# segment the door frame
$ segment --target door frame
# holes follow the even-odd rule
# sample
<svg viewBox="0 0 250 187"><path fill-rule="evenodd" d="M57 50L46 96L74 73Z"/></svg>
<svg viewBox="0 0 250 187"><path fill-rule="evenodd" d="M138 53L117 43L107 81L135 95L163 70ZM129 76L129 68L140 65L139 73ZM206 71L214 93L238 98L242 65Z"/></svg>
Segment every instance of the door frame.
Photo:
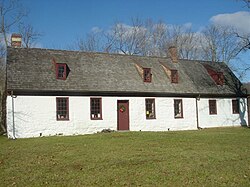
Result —
<svg viewBox="0 0 250 187"><path fill-rule="evenodd" d="M128 127L127 131L129 131L130 129L130 123L129 108L129 100L117 100L117 126L117 131L125 131L127 130L120 130L119 127L119 108L118 110L119 105L118 104L121 103L127 103L127 107L126 111L128 115Z"/></svg>

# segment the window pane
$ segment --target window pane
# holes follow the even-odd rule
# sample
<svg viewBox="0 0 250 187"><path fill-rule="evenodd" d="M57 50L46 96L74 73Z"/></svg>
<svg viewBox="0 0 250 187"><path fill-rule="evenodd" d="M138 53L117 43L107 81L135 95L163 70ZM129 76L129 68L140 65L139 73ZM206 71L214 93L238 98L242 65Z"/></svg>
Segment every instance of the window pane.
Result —
<svg viewBox="0 0 250 187"><path fill-rule="evenodd" d="M178 83L178 71L176 70L171 70L171 82L174 83Z"/></svg>
<svg viewBox="0 0 250 187"><path fill-rule="evenodd" d="M212 114L217 114L216 100L209 100L209 112L212 116Z"/></svg>
<svg viewBox="0 0 250 187"><path fill-rule="evenodd" d="M182 110L183 112L182 105L182 100L177 99L175 100L174 101L174 114L175 118L182 118L183 116Z"/></svg>
<svg viewBox="0 0 250 187"><path fill-rule="evenodd" d="M56 71L57 75L57 78L62 79L66 78L66 64L57 64L57 73Z"/></svg>
<svg viewBox="0 0 250 187"><path fill-rule="evenodd" d="M149 68L144 68L143 71L143 76L144 82L151 82L151 69Z"/></svg>
<svg viewBox="0 0 250 187"><path fill-rule="evenodd" d="M239 100L232 100L232 104L233 114L239 114Z"/></svg>
<svg viewBox="0 0 250 187"><path fill-rule="evenodd" d="M91 119L100 119L102 118L101 113L101 98L91 98L91 112L90 110L91 115Z"/></svg>
<svg viewBox="0 0 250 187"><path fill-rule="evenodd" d="M56 99L57 107L57 120L68 120L69 116L68 115L68 98L58 98Z"/></svg>
<svg viewBox="0 0 250 187"><path fill-rule="evenodd" d="M146 108L146 118L148 119L152 119L153 118L154 120L155 116L155 100L153 99L147 99L145 100Z"/></svg>

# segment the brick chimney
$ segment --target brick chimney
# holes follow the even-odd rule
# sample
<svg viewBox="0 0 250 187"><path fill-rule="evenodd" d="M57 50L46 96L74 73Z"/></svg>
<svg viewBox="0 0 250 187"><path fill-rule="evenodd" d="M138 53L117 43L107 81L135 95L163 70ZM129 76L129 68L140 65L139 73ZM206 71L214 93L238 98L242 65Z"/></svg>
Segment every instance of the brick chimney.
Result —
<svg viewBox="0 0 250 187"><path fill-rule="evenodd" d="M171 58L172 62L177 63L178 63L178 52L177 47L173 46L170 46L168 49L168 56Z"/></svg>
<svg viewBox="0 0 250 187"><path fill-rule="evenodd" d="M22 36L19 34L12 34L11 37L11 46L16 48L20 48L21 46L22 40Z"/></svg>

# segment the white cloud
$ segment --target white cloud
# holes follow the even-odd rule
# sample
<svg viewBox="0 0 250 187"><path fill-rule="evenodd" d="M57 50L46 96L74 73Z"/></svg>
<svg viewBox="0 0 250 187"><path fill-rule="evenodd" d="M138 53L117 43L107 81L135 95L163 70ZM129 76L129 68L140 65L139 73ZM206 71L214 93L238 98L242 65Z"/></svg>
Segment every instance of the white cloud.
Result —
<svg viewBox="0 0 250 187"><path fill-rule="evenodd" d="M190 22L188 22L182 25L186 28L188 28L186 29L192 28L192 23Z"/></svg>
<svg viewBox="0 0 250 187"><path fill-rule="evenodd" d="M98 27L93 27L91 30L91 32L95 33L99 33L102 32L102 29Z"/></svg>
<svg viewBox="0 0 250 187"><path fill-rule="evenodd" d="M219 14L215 16L213 16L210 20L212 23L224 26L231 26L235 27L238 31L239 32L245 34L250 34L250 12L244 11L240 11L238 12L237 12L229 14Z"/></svg>

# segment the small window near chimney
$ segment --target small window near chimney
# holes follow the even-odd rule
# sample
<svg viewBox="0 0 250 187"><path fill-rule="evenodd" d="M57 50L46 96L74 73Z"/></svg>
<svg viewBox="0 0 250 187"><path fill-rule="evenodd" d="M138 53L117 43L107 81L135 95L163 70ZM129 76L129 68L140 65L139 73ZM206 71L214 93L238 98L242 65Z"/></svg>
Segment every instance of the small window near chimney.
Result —
<svg viewBox="0 0 250 187"><path fill-rule="evenodd" d="M152 81L152 77L151 70L150 68L143 68L143 78L144 82L151 82Z"/></svg>
<svg viewBox="0 0 250 187"><path fill-rule="evenodd" d="M64 64L61 64L57 63L56 66L56 78L58 79L65 80L66 79L66 75L67 65L63 63Z"/></svg>
<svg viewBox="0 0 250 187"><path fill-rule="evenodd" d="M178 83L178 71L176 70L171 70L171 83Z"/></svg>

